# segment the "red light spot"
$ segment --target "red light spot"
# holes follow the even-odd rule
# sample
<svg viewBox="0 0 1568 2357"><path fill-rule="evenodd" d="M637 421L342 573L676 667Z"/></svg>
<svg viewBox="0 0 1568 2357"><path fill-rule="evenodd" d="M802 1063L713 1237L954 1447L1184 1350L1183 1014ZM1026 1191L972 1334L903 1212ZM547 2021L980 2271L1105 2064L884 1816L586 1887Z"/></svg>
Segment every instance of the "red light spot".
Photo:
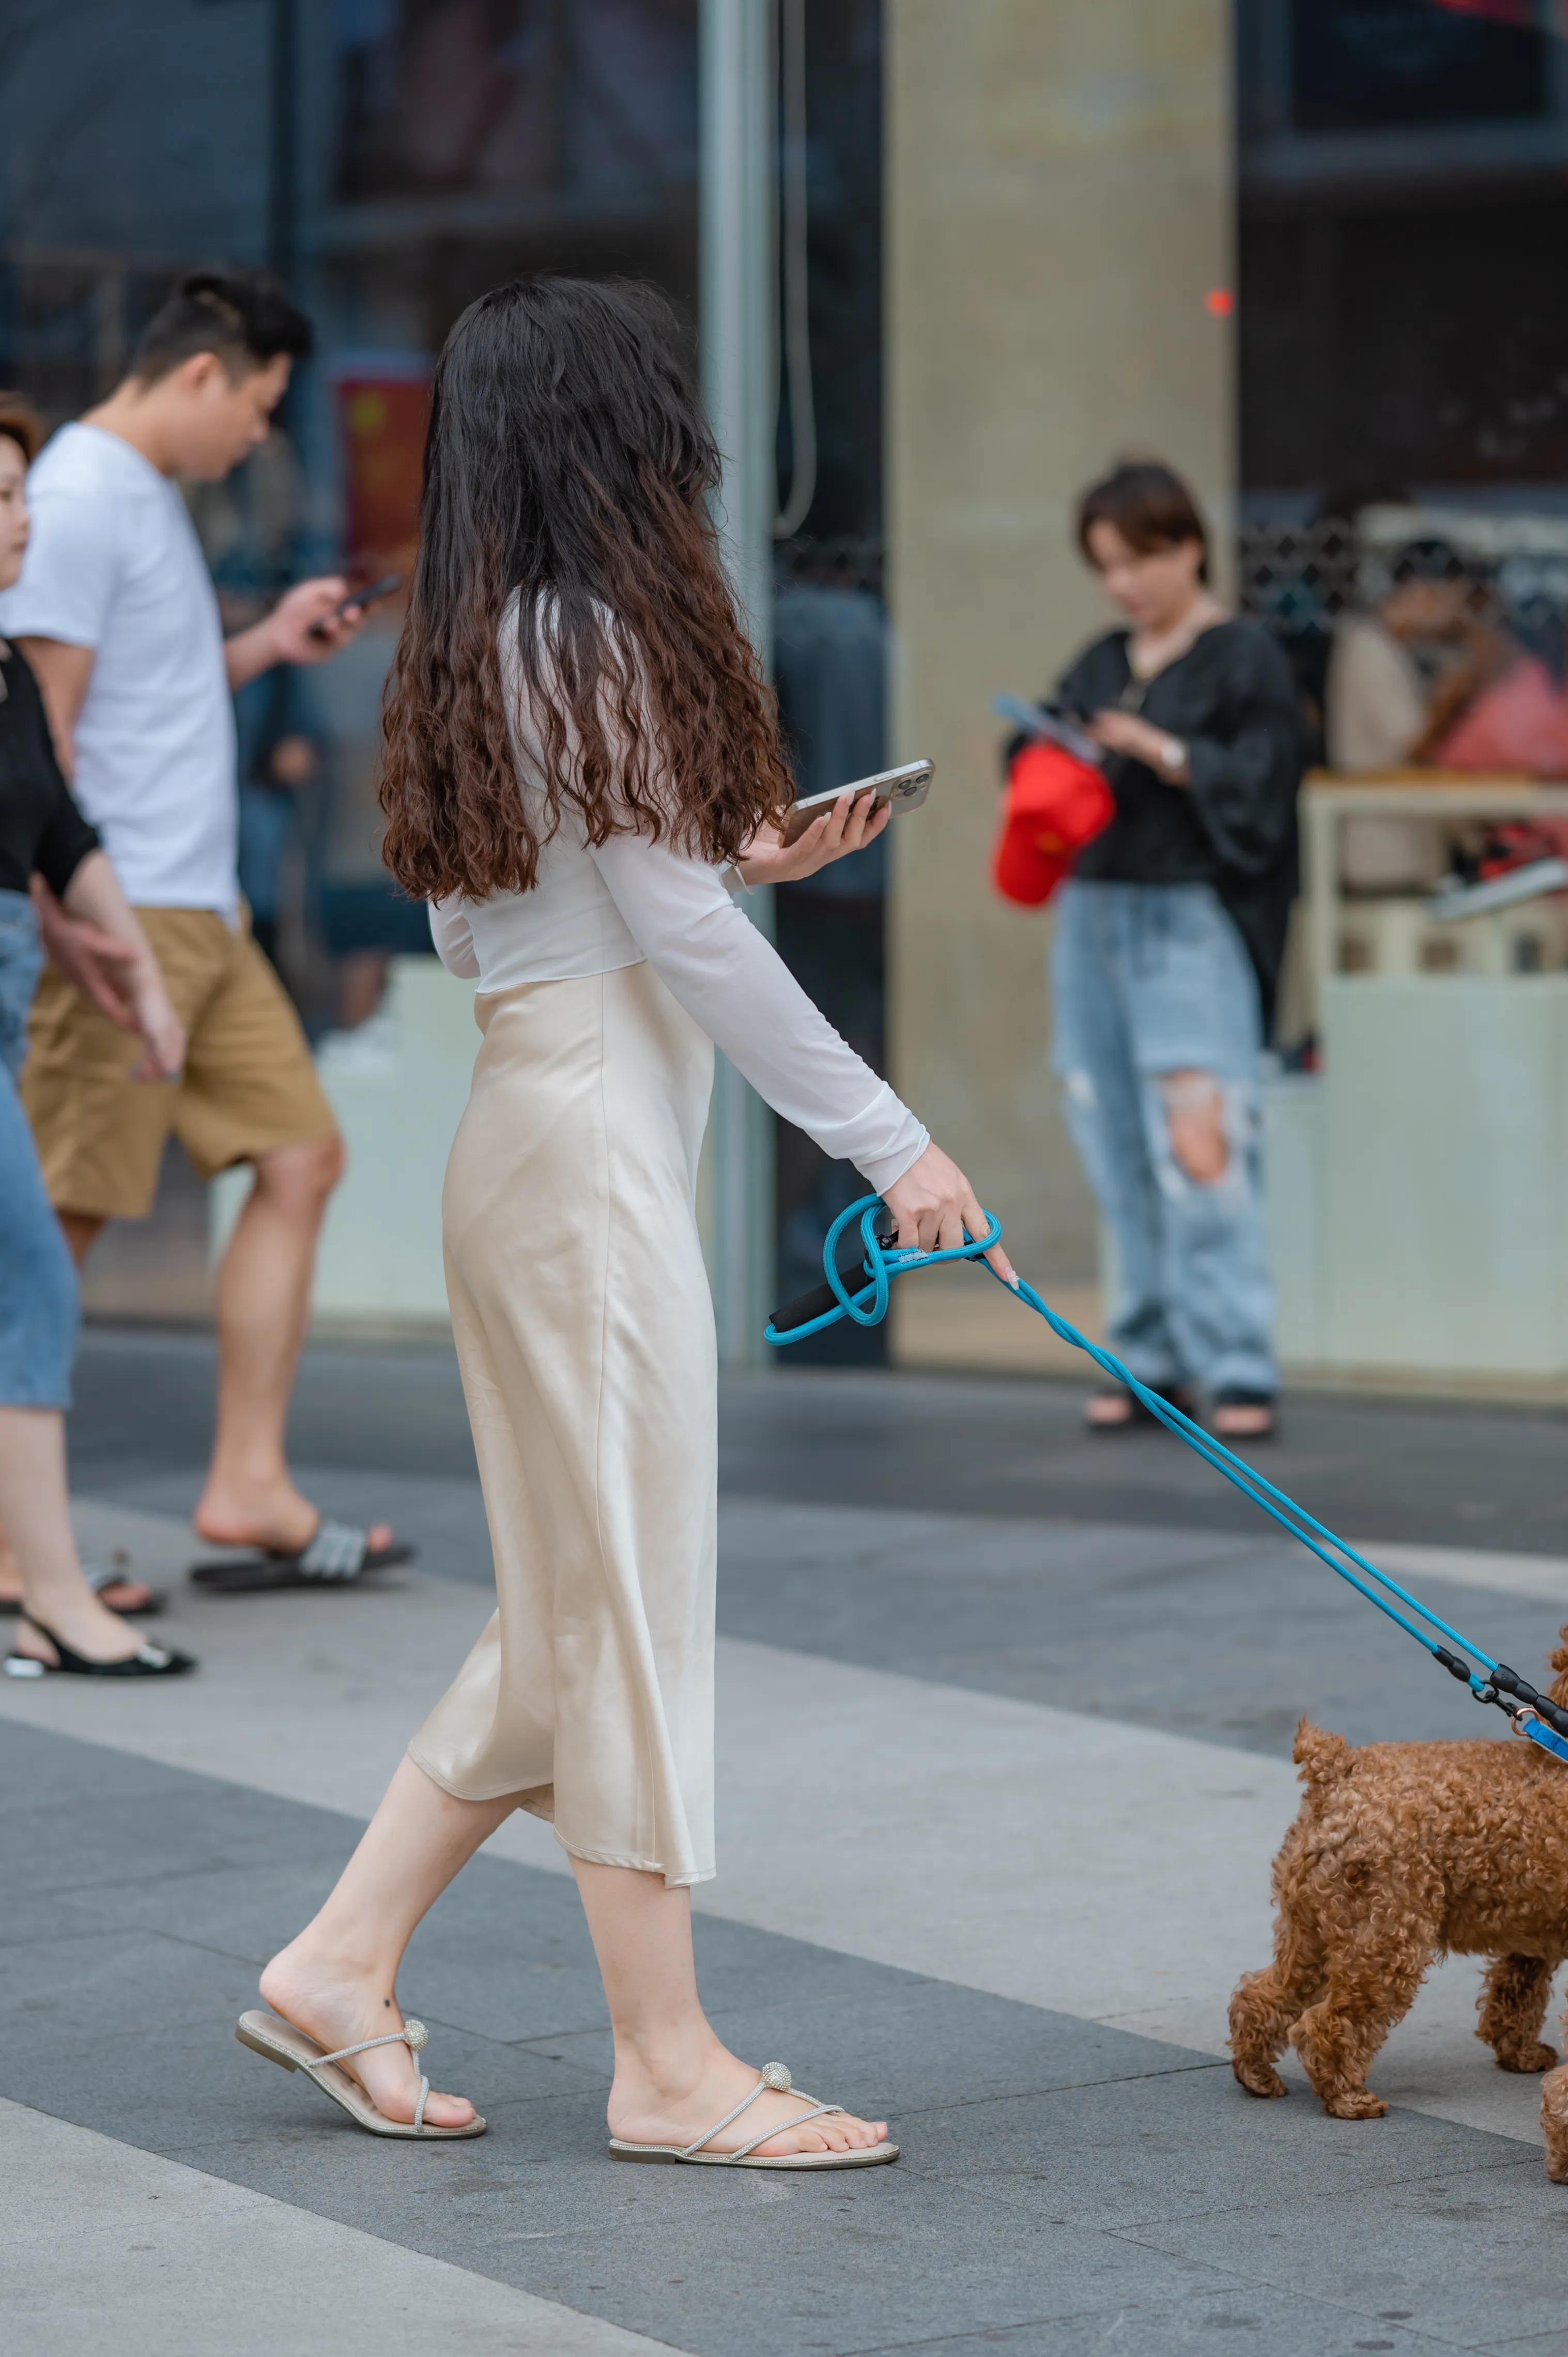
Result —
<svg viewBox="0 0 1568 2357"><path fill-rule="evenodd" d="M1224 317L1231 315L1235 307L1235 298L1231 290L1225 287L1214 287L1208 291L1204 297L1204 307L1210 315L1219 317Z"/></svg>

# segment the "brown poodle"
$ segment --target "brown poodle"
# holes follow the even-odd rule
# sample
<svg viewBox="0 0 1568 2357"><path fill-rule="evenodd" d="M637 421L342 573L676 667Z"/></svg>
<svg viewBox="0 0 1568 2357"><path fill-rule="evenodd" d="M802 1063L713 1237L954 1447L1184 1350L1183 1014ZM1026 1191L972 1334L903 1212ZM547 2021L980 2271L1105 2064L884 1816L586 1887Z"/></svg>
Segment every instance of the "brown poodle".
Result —
<svg viewBox="0 0 1568 2357"><path fill-rule="evenodd" d="M1380 2117L1387 2105L1365 2085L1367 2070L1391 2029L1405 2015L1430 1964L1447 1952L1489 1955L1478 2011L1478 2036L1492 2047L1498 2067L1521 2073L1551 2071L1558 2057L1540 2038L1555 1970L1568 1954L1568 1768L1529 1741L1464 1740L1351 1746L1302 1720L1294 1748L1306 1797L1274 1863L1275 1945L1273 1964L1239 1982L1230 2007L1234 2076L1250 2093L1267 2098L1287 2093L1273 2065L1288 2040L1327 2113L1343 2120ZM1541 2104L1550 2176L1568 2183L1568 2067L1546 2079ZM1552 1659L1552 1700L1568 1706L1568 1627Z"/></svg>

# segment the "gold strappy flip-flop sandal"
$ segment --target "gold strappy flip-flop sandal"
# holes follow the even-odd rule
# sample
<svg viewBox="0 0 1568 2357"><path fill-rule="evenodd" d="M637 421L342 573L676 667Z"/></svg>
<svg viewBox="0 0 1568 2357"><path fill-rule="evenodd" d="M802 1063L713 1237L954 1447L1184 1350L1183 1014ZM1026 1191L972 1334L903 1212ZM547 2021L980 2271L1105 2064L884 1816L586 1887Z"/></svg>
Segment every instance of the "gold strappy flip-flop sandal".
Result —
<svg viewBox="0 0 1568 2357"><path fill-rule="evenodd" d="M760 2156L755 2147L812 2119L846 2111L844 2106L817 2102L793 2086L789 2068L776 2061L765 2065L756 2086L705 2134L685 2147L609 2139L610 2157L628 2161L683 2163L768 2169L815 2170L865 2167L896 2161L900 2147L886 2138L874 2147L841 2151L803 2152L772 2157ZM714 2152L703 2148L767 2091L796 2093L808 2107L785 2123L766 2130L734 2151Z"/></svg>
<svg viewBox="0 0 1568 2357"><path fill-rule="evenodd" d="M328 2053L306 2033L275 2015L257 2009L242 2014L234 2032L239 2042L289 2071L301 2070L366 2131L379 2136L412 2139L449 2139L472 2137L485 2133L486 2121L480 2116L457 2128L424 2124L424 2115L429 2090L429 2080L423 2076L413 2122L390 2120L372 2102L358 2080L338 2066L350 2058L375 2048L402 2042L416 2052L425 2045L429 2034L422 2022L409 2018L400 2029Z"/></svg>

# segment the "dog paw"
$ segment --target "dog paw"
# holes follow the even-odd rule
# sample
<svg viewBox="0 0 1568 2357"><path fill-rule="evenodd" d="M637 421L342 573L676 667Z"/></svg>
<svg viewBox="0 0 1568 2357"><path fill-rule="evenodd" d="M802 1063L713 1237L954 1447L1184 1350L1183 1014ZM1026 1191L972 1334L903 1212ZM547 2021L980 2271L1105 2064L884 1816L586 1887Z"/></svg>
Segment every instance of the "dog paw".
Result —
<svg viewBox="0 0 1568 2357"><path fill-rule="evenodd" d="M1323 2099L1324 2110L1331 2116L1345 2120L1360 2120L1380 2118L1386 2115L1387 2104L1368 2090L1363 2089Z"/></svg>
<svg viewBox="0 0 1568 2357"><path fill-rule="evenodd" d="M1530 2046L1507 2050L1494 2049L1497 2065L1500 2070L1521 2074L1538 2074L1552 2070L1558 2060L1555 2050L1544 2043L1538 2043Z"/></svg>
<svg viewBox="0 0 1568 2357"><path fill-rule="evenodd" d="M1261 2098L1277 2098L1288 2094L1286 2084L1276 2072L1266 2064L1250 2064L1245 2066L1233 2062L1234 2075L1240 2086L1251 2095Z"/></svg>

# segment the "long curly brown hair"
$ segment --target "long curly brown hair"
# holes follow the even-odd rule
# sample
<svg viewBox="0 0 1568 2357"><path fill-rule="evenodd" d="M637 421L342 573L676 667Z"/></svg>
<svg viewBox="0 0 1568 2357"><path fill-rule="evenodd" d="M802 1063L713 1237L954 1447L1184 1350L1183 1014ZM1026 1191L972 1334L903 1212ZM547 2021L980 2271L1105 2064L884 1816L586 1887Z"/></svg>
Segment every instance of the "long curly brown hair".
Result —
<svg viewBox="0 0 1568 2357"><path fill-rule="evenodd" d="M716 861L736 858L759 822L786 807L791 792L773 704L723 569L707 503L720 476L717 454L683 364L673 313L646 287L530 275L487 293L456 321L436 367L413 592L385 697L380 800L387 820L383 855L395 878L415 897L478 899L533 886L541 846L573 812L593 844L634 828ZM524 805L510 745L500 642L514 591L517 667L542 761L543 807Z"/></svg>

